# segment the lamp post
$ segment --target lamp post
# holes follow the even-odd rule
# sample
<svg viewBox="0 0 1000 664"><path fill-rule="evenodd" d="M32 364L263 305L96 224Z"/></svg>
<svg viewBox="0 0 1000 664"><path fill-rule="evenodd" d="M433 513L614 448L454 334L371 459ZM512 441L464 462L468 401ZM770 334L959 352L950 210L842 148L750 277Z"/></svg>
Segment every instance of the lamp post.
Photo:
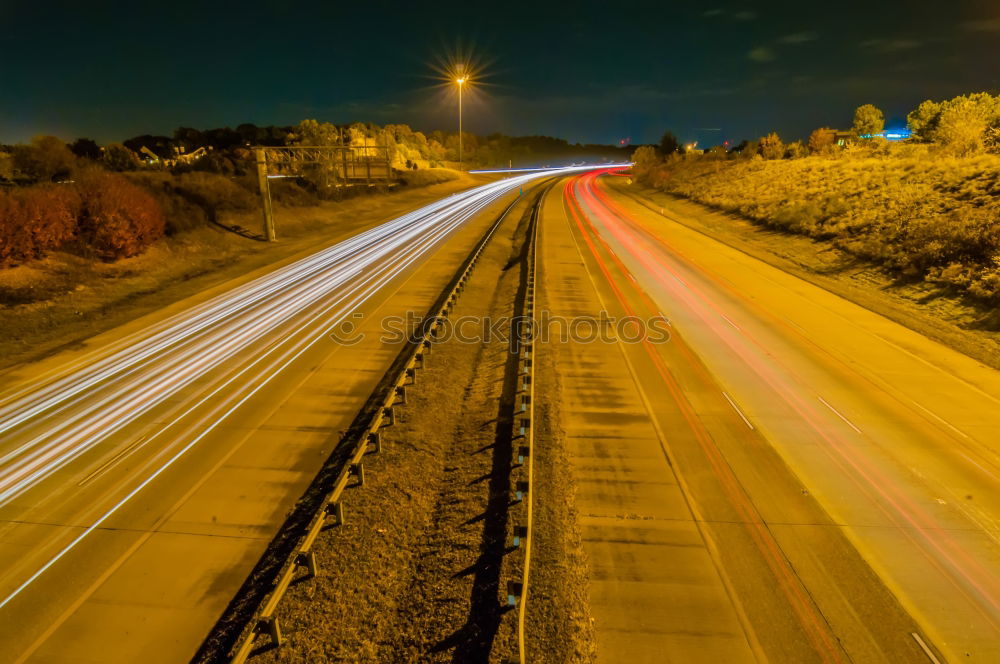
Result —
<svg viewBox="0 0 1000 664"><path fill-rule="evenodd" d="M459 125L459 161L460 171L463 170L463 154L462 131L462 96L464 84L467 80L467 76L463 73L463 69L460 69L460 73L455 82L458 84L458 93Z"/></svg>

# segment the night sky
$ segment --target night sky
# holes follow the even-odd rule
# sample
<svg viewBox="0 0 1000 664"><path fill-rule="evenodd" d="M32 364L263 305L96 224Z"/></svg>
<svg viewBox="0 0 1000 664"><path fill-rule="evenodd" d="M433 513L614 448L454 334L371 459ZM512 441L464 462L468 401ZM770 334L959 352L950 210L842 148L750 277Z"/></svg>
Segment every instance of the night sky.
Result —
<svg viewBox="0 0 1000 664"><path fill-rule="evenodd" d="M205 128L244 123L293 124L306 117L333 122L407 123L420 130L455 129L455 101L434 79L434 66L452 54L468 51L483 66L484 84L466 106L466 129L480 133L547 134L581 142L654 141L668 128L687 140L737 140L775 130L790 140L823 125L846 127L857 104L874 103L899 120L921 100L1000 88L1000 0L791 2L715 1L507 3L287 1L194 2L0 1L0 143L18 142L46 132L69 140L84 135L105 143L144 133L170 134L178 125Z"/></svg>

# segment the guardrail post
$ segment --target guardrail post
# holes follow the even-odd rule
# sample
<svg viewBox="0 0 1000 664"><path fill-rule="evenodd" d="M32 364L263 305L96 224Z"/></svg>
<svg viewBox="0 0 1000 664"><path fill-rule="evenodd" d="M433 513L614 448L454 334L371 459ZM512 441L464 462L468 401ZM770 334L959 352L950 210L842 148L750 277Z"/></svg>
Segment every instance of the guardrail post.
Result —
<svg viewBox="0 0 1000 664"><path fill-rule="evenodd" d="M273 647L280 647L283 643L283 637L277 617L270 616L269 617L261 619L260 626L261 631L268 634Z"/></svg>
<svg viewBox="0 0 1000 664"><path fill-rule="evenodd" d="M372 453L380 453L382 450L382 444L380 432L377 431L368 433L368 442L372 447Z"/></svg>
<svg viewBox="0 0 1000 664"><path fill-rule="evenodd" d="M343 505L341 501L334 501L326 504L326 512L328 516L333 516L335 521L334 525L339 526L344 525L345 521Z"/></svg>
<svg viewBox="0 0 1000 664"><path fill-rule="evenodd" d="M526 539L528 535L528 529L526 525L515 525L513 531L514 531L513 538L513 547L520 547L522 540Z"/></svg>
<svg viewBox="0 0 1000 664"><path fill-rule="evenodd" d="M388 421L381 426L388 427L394 425L395 423L394 409L390 406L383 408L383 418Z"/></svg>
<svg viewBox="0 0 1000 664"><path fill-rule="evenodd" d="M296 564L301 567L305 567L307 571L307 578L312 578L318 575L318 566L314 552L310 551L299 551L296 555Z"/></svg>
<svg viewBox="0 0 1000 664"><path fill-rule="evenodd" d="M515 606L523 591L523 584L517 581L509 580L507 584L507 602L508 606Z"/></svg>
<svg viewBox="0 0 1000 664"><path fill-rule="evenodd" d="M402 405L406 405L406 391L404 386L396 386L395 392L396 398L394 402Z"/></svg>
<svg viewBox="0 0 1000 664"><path fill-rule="evenodd" d="M530 455L530 447L526 445L519 446L518 455L518 465L523 465L525 461Z"/></svg>
<svg viewBox="0 0 1000 664"><path fill-rule="evenodd" d="M529 488L529 483L526 481L517 481L515 486L516 488L515 495L518 502L522 501L524 497L528 494Z"/></svg>
<svg viewBox="0 0 1000 664"><path fill-rule="evenodd" d="M416 372L415 368L408 368L405 373L410 382L407 384L412 385L416 385Z"/></svg>
<svg viewBox="0 0 1000 664"><path fill-rule="evenodd" d="M356 486L364 486L365 482L364 468L363 463L359 462L357 463L351 464L350 469L351 474L357 476L357 482Z"/></svg>

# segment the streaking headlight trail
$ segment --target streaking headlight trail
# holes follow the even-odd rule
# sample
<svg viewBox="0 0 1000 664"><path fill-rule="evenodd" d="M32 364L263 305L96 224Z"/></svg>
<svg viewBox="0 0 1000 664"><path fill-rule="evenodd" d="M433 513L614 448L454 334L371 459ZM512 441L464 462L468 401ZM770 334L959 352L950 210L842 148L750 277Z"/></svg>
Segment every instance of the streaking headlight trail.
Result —
<svg viewBox="0 0 1000 664"><path fill-rule="evenodd" d="M139 476L121 501L86 525L82 533L0 599L0 609L193 446L281 370L349 316L383 286L442 243L451 233L485 208L531 181L560 173L593 169L589 166L521 174L448 197L359 234L216 297L83 357L73 367L47 376L28 387L0 398L0 508L5 506L154 409L190 412L229 386L248 386L228 392L210 421L202 420L204 430L175 441L157 456L154 470ZM181 389L198 386L196 403L173 404ZM158 436L162 430L148 434L143 444Z"/></svg>

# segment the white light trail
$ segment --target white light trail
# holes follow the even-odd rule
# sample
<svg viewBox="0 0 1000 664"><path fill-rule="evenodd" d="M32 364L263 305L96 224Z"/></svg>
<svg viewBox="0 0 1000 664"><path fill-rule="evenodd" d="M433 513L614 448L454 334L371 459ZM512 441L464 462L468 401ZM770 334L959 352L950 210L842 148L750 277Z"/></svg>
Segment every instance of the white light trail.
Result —
<svg viewBox="0 0 1000 664"><path fill-rule="evenodd" d="M171 440L160 454L177 447L179 451L134 484L122 500L86 527L82 534L0 600L0 609L191 448L239 406L382 287L437 246L456 229L496 200L532 181L561 172L590 170L593 166L532 172L479 187L436 202L359 234L180 313L85 356L68 369L0 398L0 435L10 446L0 445L0 506L6 505L110 437L200 380L207 384L172 420L176 421L219 394L228 410L189 440ZM144 448L166 429L168 425L143 439ZM281 356L277 362L267 363L276 352Z"/></svg>

